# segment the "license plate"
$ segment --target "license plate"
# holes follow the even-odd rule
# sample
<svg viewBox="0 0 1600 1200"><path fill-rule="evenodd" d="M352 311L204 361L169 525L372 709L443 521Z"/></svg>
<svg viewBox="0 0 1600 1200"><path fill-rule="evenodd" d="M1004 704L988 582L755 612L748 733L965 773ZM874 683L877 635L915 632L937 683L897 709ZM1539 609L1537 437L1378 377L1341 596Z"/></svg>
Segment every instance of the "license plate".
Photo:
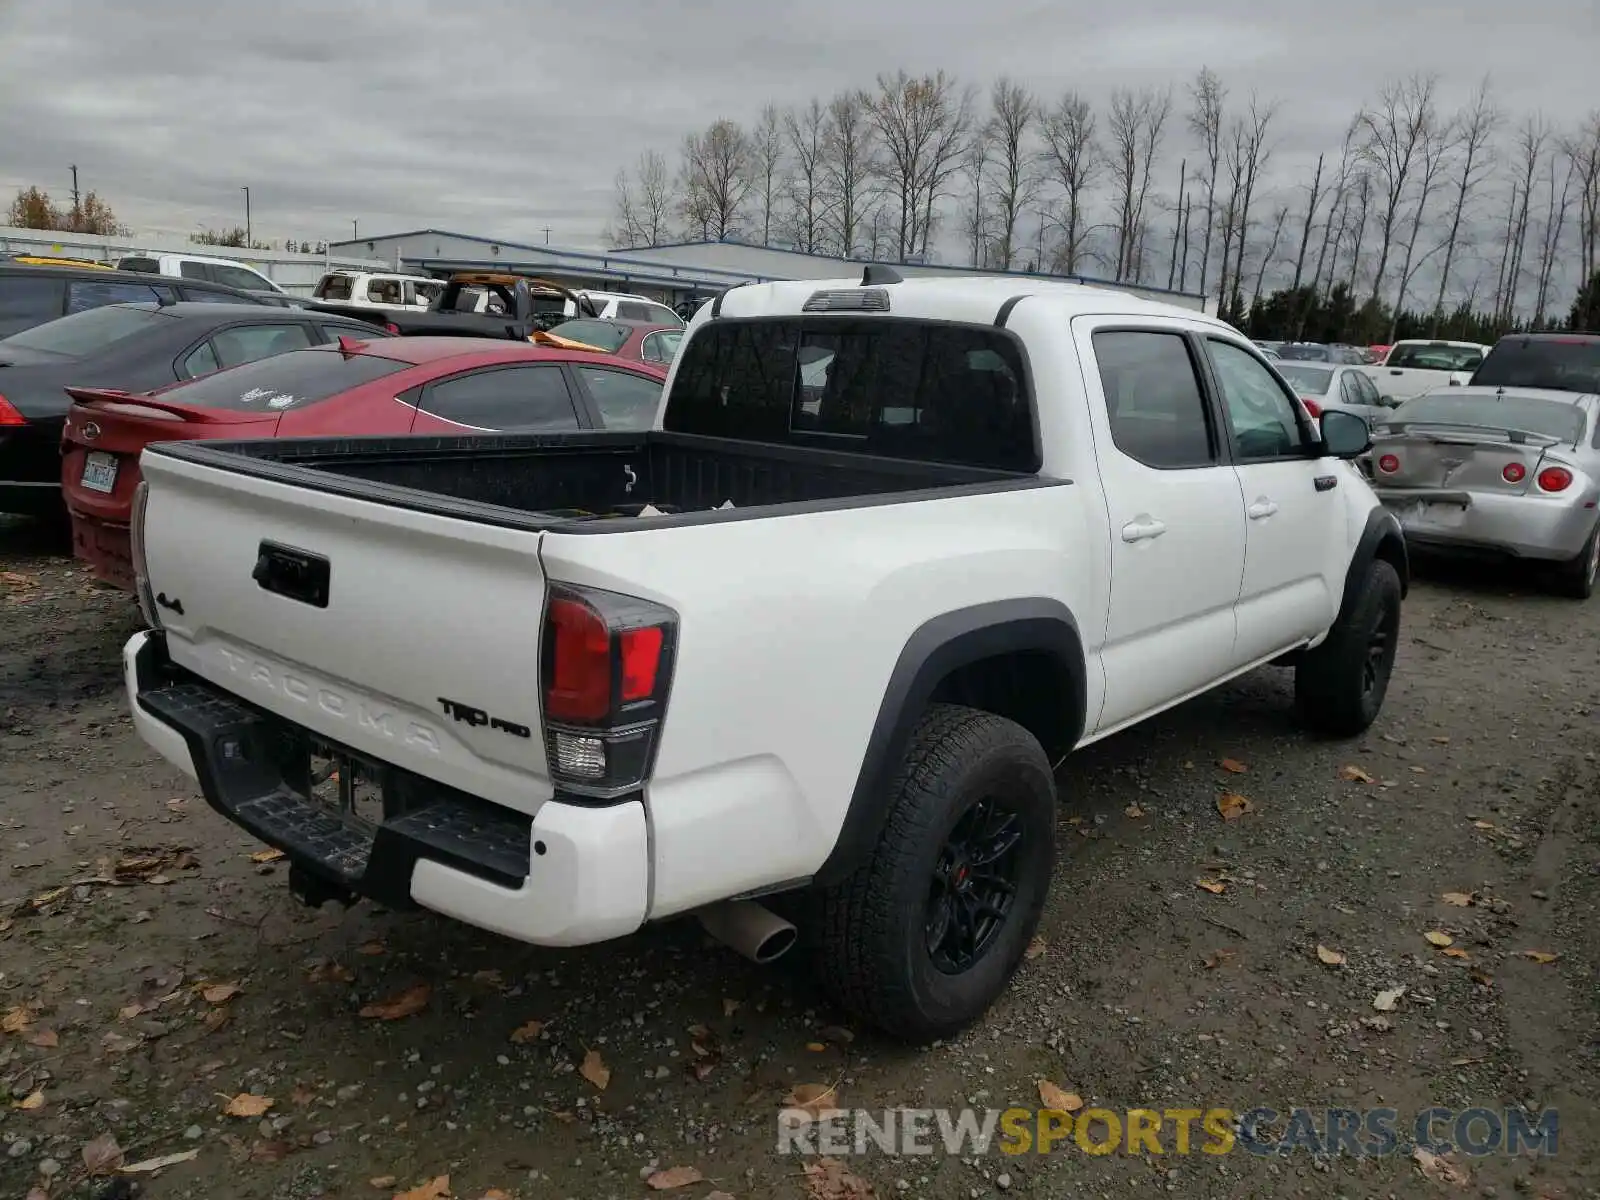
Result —
<svg viewBox="0 0 1600 1200"><path fill-rule="evenodd" d="M119 463L114 455L101 452L91 452L86 455L81 478L81 485L88 489L107 494L114 492Z"/></svg>

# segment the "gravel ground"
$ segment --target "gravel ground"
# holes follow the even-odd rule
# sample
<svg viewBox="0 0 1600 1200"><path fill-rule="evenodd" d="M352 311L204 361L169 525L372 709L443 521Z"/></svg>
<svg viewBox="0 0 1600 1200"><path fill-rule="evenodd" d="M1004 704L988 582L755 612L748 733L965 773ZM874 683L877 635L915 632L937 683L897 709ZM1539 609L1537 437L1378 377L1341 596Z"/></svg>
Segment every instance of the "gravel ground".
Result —
<svg viewBox="0 0 1600 1200"><path fill-rule="evenodd" d="M1035 951L989 1019L957 1041L917 1053L847 1029L814 988L801 955L758 969L676 921L613 945L559 952L514 945L425 914L297 907L282 870L137 741L126 716L116 657L138 614L19 527L0 534L0 1197L575 1197L801 1198L1181 1195L1187 1197L1600 1196L1599 773L1600 609L1505 586L1506 572L1429 570L1409 597L1396 679L1380 723L1357 742L1316 742L1292 724L1290 675L1268 669L1072 758L1061 773L1060 874ZM1177 1154L1088 1156L1069 1144L1049 1155L853 1156L827 1174L777 1150L777 1111L794 1088L818 1083L844 1108L1036 1106L1041 1079L1105 1108L1396 1107L1402 1133L1426 1106L1560 1109L1559 1153L1419 1163L1406 1146L1384 1158ZM161 1172L107 1176L120 1151L122 1164L194 1152ZM663 1193L645 1177L681 1165L704 1179ZM1247 796L1250 810L1224 821L1216 802L1227 792ZM1404 985L1392 1012L1375 1011L1377 995Z"/></svg>

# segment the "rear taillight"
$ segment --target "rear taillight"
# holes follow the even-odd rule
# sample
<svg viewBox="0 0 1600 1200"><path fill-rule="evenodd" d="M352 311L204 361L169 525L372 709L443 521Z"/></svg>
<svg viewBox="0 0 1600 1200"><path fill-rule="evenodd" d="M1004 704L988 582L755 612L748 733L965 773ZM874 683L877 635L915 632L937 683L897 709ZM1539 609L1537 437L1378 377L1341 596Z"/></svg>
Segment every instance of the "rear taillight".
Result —
<svg viewBox="0 0 1600 1200"><path fill-rule="evenodd" d="M1384 454L1376 461L1380 471L1386 474L1392 474L1398 472L1400 468L1400 460L1394 454Z"/></svg>
<svg viewBox="0 0 1600 1200"><path fill-rule="evenodd" d="M161 622L150 585L145 546L145 524L149 487L147 481L141 480L135 488L130 512L130 552L135 580L135 589L138 603L145 622L152 628L161 628Z"/></svg>
<svg viewBox="0 0 1600 1200"><path fill-rule="evenodd" d="M552 584L544 619L541 671L545 741L551 777L560 791L606 799L638 787L648 777L671 676L678 621L674 611L648 601L591 588Z"/></svg>
<svg viewBox="0 0 1600 1200"><path fill-rule="evenodd" d="M398 336L401 332L399 326L392 322L386 322L384 326L387 333Z"/></svg>
<svg viewBox="0 0 1600 1200"><path fill-rule="evenodd" d="M25 425L27 420L0 394L0 427L13 427Z"/></svg>
<svg viewBox="0 0 1600 1200"><path fill-rule="evenodd" d="M1562 467L1549 467L1540 472L1537 477L1537 483L1542 491L1554 493L1563 491L1572 484L1574 478L1572 472Z"/></svg>
<svg viewBox="0 0 1600 1200"><path fill-rule="evenodd" d="M1309 416L1315 419L1320 418L1322 411L1321 405L1316 401L1310 398L1302 397L1302 403Z"/></svg>
<svg viewBox="0 0 1600 1200"><path fill-rule="evenodd" d="M1502 477L1507 483L1518 484L1526 478L1526 469L1522 464L1515 462L1507 463L1502 472Z"/></svg>

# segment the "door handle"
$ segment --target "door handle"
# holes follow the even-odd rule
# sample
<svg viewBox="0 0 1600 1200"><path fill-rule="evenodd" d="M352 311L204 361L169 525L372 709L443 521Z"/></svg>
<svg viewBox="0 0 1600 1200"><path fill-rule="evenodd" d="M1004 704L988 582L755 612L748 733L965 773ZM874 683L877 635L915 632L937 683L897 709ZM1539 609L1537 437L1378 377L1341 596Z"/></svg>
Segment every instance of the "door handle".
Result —
<svg viewBox="0 0 1600 1200"><path fill-rule="evenodd" d="M1268 498L1262 497L1248 507L1246 511L1249 518L1253 520L1260 520L1271 517L1279 511L1279 506Z"/></svg>
<svg viewBox="0 0 1600 1200"><path fill-rule="evenodd" d="M1129 543L1153 539L1162 535L1166 530L1166 524L1142 514L1136 520L1125 525L1121 532L1122 539Z"/></svg>

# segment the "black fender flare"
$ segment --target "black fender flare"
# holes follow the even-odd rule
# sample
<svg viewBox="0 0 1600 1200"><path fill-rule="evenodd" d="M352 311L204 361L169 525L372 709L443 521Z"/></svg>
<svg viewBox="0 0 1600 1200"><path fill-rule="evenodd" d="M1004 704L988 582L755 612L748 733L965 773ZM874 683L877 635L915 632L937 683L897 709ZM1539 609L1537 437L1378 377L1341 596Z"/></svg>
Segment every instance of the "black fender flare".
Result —
<svg viewBox="0 0 1600 1200"><path fill-rule="evenodd" d="M1343 622L1356 602L1362 584L1373 561L1381 557L1395 567L1400 580L1402 598L1408 593L1410 578L1409 555L1400 523L1393 513L1380 504L1368 513L1365 525L1348 566L1337 620Z"/></svg>
<svg viewBox="0 0 1600 1200"><path fill-rule="evenodd" d="M941 614L926 621L909 636L891 673L866 748L853 793L832 852L811 881L825 886L842 880L871 850L881 832L887 811L887 785L904 757L916 724L926 710L940 683L961 667L1007 653L1034 651L1051 655L1068 675L1072 709L1065 741L1068 748L1082 738L1086 714L1086 664L1078 625L1070 610L1058 600L1036 597L986 603Z"/></svg>

